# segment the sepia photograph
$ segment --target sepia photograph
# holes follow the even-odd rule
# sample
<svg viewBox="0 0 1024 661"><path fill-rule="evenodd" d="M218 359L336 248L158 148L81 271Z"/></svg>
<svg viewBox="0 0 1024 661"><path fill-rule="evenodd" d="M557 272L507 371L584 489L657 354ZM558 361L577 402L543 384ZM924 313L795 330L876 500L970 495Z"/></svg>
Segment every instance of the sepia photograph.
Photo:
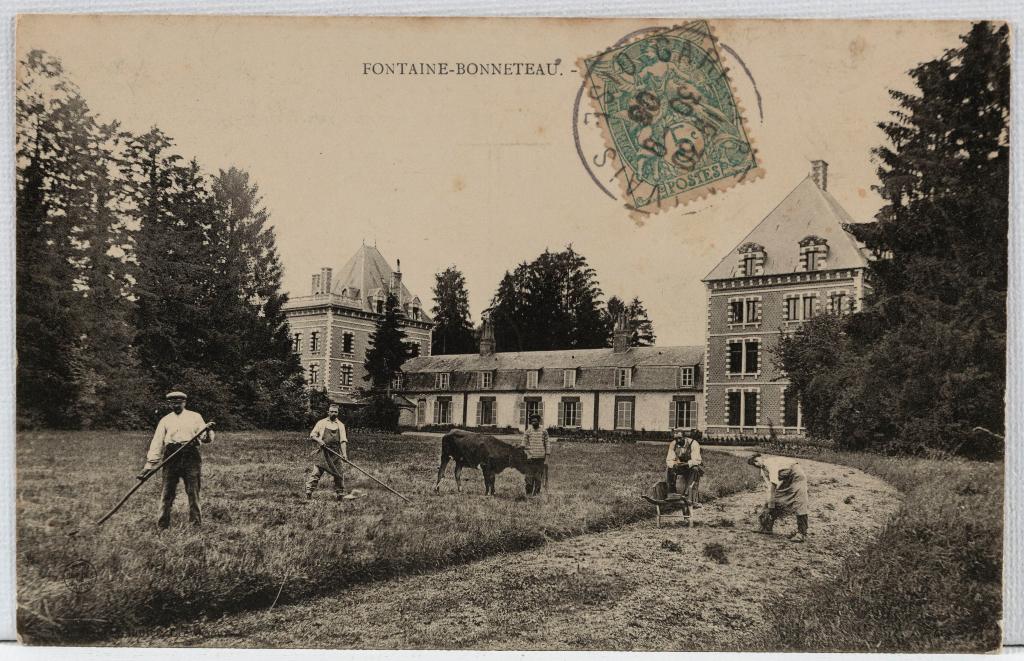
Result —
<svg viewBox="0 0 1024 661"><path fill-rule="evenodd" d="M1003 21L220 16L23 14L17 17L15 82L16 570L18 640L22 645L178 648L712 652L994 652L1004 644L1003 572L1010 191L1010 26Z"/></svg>

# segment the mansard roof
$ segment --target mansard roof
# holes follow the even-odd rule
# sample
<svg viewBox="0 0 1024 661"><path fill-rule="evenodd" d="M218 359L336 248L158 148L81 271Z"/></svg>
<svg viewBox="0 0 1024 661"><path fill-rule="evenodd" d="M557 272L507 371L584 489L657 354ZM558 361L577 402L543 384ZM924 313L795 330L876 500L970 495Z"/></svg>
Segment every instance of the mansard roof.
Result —
<svg viewBox="0 0 1024 661"><path fill-rule="evenodd" d="M738 249L747 244L755 244L763 248L765 259L761 275L774 275L800 272L800 242L811 236L826 240L829 250L828 269L856 268L867 266L867 260L855 238L843 228L843 224L856 223L832 195L818 186L810 175L805 179L742 240L718 264L704 279L715 280L741 277Z"/></svg>
<svg viewBox="0 0 1024 661"><path fill-rule="evenodd" d="M501 371L617 367L668 367L691 366L703 363L703 346L674 346L666 347L650 346L646 347L633 347L624 352L616 353L610 348L519 352L497 352L489 355L465 354L422 356L407 361L402 368L403 373L472 372L496 370Z"/></svg>

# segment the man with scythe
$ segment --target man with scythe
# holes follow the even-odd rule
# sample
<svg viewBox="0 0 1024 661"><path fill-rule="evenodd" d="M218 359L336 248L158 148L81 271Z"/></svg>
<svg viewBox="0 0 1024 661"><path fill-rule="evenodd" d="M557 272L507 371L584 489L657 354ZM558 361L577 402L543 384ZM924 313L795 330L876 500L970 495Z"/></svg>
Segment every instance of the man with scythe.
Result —
<svg viewBox="0 0 1024 661"><path fill-rule="evenodd" d="M320 446L320 460L309 470L305 486L305 495L307 500L312 499L312 494L325 472L333 475L336 498L341 501L344 497L344 480L341 472L333 458L331 451L347 459L347 436L345 427L338 417L339 411L338 405L332 403L328 409L328 416L318 421L311 432L309 437Z"/></svg>
<svg viewBox="0 0 1024 661"><path fill-rule="evenodd" d="M181 450L174 458L163 466L162 473L163 479L161 505L158 525L162 530L169 527L172 508L176 495L178 481L183 480L189 503L189 522L196 527L201 524L200 490L201 474L201 459L198 443L190 442L198 436L199 443L208 443L214 441L214 432L208 428L202 416L198 413L185 408L187 397L183 391L172 391L165 396L173 410L161 419L151 441L146 464L137 479L146 480L162 460Z"/></svg>

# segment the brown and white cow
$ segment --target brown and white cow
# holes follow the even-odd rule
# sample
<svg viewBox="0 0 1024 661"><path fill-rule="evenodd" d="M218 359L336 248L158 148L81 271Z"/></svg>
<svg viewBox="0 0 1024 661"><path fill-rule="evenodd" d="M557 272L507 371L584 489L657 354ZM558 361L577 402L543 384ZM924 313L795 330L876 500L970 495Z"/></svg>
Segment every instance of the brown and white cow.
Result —
<svg viewBox="0 0 1024 661"><path fill-rule="evenodd" d="M489 435L470 432L465 430L457 429L449 432L442 437L440 464L436 483L434 489L438 492L446 467L450 460L455 460L454 475L458 491L461 491L460 472L464 467L479 468L483 474L486 494L495 495L495 476L508 468L512 468L526 475L529 471L537 472L529 465L524 448Z"/></svg>

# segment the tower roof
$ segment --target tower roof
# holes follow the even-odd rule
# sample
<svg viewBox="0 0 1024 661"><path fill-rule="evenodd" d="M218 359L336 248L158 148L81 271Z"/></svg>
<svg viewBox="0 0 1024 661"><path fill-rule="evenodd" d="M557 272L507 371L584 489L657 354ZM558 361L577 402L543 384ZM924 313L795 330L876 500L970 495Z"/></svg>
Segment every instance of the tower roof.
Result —
<svg viewBox="0 0 1024 661"><path fill-rule="evenodd" d="M855 222L830 193L820 187L809 175L726 255L704 279L715 280L741 277L737 252L744 244L752 243L763 247L765 258L761 275L774 275L800 272L800 259L799 242L806 237L815 236L826 240L829 248L828 269L837 269L864 267L868 262L855 238L843 228L844 224Z"/></svg>
<svg viewBox="0 0 1024 661"><path fill-rule="evenodd" d="M391 286L392 280L396 274L400 279L400 273L393 271L387 261L376 247L363 244L339 271L338 276L333 282L331 293L352 300L358 299L360 308L368 312L375 312L375 307L371 304L370 296L384 296ZM411 304L418 299L401 281L399 299L399 305ZM421 312L422 317L426 320L426 316Z"/></svg>

